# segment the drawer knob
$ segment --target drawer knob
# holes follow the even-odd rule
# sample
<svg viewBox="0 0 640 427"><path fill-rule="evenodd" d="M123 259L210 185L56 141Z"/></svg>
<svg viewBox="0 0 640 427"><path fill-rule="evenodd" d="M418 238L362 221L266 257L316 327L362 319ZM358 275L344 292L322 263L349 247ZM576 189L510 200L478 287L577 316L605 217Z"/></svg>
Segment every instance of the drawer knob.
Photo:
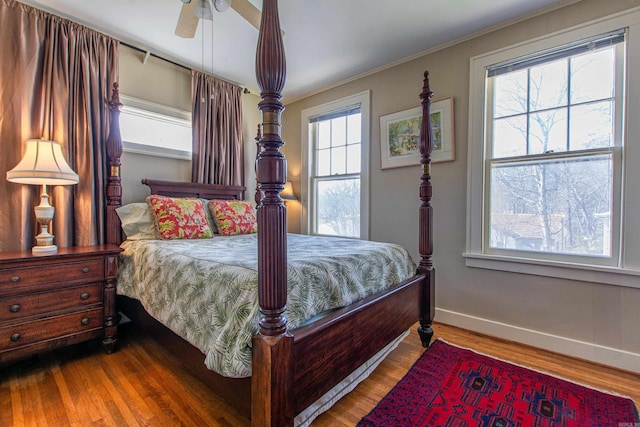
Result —
<svg viewBox="0 0 640 427"><path fill-rule="evenodd" d="M20 281L20 277L18 276L14 276L10 278L11 282L15 283L19 281Z"/></svg>
<svg viewBox="0 0 640 427"><path fill-rule="evenodd" d="M10 306L9 310L13 313L17 313L20 309L21 308L20 304L14 304Z"/></svg>
<svg viewBox="0 0 640 427"><path fill-rule="evenodd" d="M89 324L89 318L86 317L81 320L81 324L85 326Z"/></svg>
<svg viewBox="0 0 640 427"><path fill-rule="evenodd" d="M13 342L17 342L21 337L22 336L18 333L13 333L15 334L11 335L10 340Z"/></svg>
<svg viewBox="0 0 640 427"><path fill-rule="evenodd" d="M84 267L83 269L82 267L82 271L83 273L87 273L89 272L89 268L88 267Z"/></svg>
<svg viewBox="0 0 640 427"><path fill-rule="evenodd" d="M85 300L87 300L89 297L89 293L85 292L80 295L80 299Z"/></svg>

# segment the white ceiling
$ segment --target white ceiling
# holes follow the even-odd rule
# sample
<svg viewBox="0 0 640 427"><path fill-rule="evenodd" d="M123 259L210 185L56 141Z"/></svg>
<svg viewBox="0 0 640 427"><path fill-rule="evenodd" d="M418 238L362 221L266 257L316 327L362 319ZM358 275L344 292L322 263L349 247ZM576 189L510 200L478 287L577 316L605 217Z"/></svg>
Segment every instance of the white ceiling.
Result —
<svg viewBox="0 0 640 427"><path fill-rule="evenodd" d="M287 81L284 92L285 101L294 100L387 65L401 61L437 47L527 15L574 2L579 0L279 0L281 28L285 31L284 42L287 61ZM255 77L255 53L258 31L231 9L221 13L214 11L214 21L201 21L194 39L181 39L173 33L183 3L179 0L20 0L26 3L59 14L115 37L124 42L192 68L201 69L258 93ZM263 0L251 0L260 10Z"/></svg>

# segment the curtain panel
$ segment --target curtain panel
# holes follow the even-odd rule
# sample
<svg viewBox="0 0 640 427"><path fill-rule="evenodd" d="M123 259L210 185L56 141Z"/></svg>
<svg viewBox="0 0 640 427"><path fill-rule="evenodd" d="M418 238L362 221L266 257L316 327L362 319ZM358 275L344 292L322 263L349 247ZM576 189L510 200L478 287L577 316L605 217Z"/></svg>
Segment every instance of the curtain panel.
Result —
<svg viewBox="0 0 640 427"><path fill-rule="evenodd" d="M38 204L40 188L6 182L6 172L14 167L22 159L24 141L31 138L45 138L61 143L68 163L79 174L80 182L72 186L55 186L50 188L51 203L56 209L51 231L58 246L103 244L105 236L104 210L106 173L105 166L106 149L103 144L108 135L109 121L108 101L110 89L118 77L118 41L73 22L12 0L0 0L0 115L0 214L0 250L26 250L32 247L38 230L33 208Z"/></svg>
<svg viewBox="0 0 640 427"><path fill-rule="evenodd" d="M193 136L192 165L192 182L211 184L234 185L243 185L244 175L242 119L241 88L237 86L200 72L192 70L192 114Z"/></svg>

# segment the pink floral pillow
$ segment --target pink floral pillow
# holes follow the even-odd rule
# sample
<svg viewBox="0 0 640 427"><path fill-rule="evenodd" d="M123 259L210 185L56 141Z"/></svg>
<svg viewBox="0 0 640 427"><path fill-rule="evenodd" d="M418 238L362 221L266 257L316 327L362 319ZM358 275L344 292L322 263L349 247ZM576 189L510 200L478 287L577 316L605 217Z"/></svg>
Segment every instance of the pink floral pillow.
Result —
<svg viewBox="0 0 640 427"><path fill-rule="evenodd" d="M175 198L156 195L151 195L146 198L147 203L154 218L157 236L161 239L179 239L212 238L212 232L208 224L206 213L206 208L203 202L197 199Z"/></svg>
<svg viewBox="0 0 640 427"><path fill-rule="evenodd" d="M225 235L248 234L257 232L257 225L256 218L253 207L250 202L246 201L228 200L211 200L209 203L209 208L220 234Z"/></svg>

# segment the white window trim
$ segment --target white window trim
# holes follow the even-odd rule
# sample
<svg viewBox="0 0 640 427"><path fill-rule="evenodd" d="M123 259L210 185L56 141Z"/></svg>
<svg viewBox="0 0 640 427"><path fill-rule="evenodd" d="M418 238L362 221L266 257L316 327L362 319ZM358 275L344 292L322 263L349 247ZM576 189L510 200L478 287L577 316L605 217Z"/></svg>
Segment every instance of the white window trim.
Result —
<svg viewBox="0 0 640 427"><path fill-rule="evenodd" d="M132 113L151 118L155 120L164 121L191 126L191 113L187 111L182 110L156 103L124 95L120 95L120 100L124 106L123 109L129 108ZM136 143L124 140L122 142L124 152L185 160L192 161L192 152L181 150Z"/></svg>
<svg viewBox="0 0 640 427"><path fill-rule="evenodd" d="M308 234L310 229L309 199L310 189L309 169L311 162L312 151L310 150L309 131L309 118L360 103L361 115L361 176L360 225L360 238L364 240L369 239L369 175L370 139L370 91L365 91L338 100L302 110L301 115L301 180L302 184L301 189L302 219L301 230L303 234Z"/></svg>
<svg viewBox="0 0 640 427"><path fill-rule="evenodd" d="M640 185L640 168L632 165L640 164L640 122L635 117L640 109L640 26L640 7L629 10L526 42L470 58L469 141L467 183L467 233L466 250L464 254L466 266L615 285L636 288L640 288L640 217ZM617 266L611 267L555 261L542 261L513 256L484 254L482 246L483 237L484 179L485 119L484 115L486 67L491 65L579 40L616 30L627 27L625 107L625 114L629 114L630 120L625 120L624 134L625 144L625 158L623 168L623 178L622 234L620 246L620 260Z"/></svg>

